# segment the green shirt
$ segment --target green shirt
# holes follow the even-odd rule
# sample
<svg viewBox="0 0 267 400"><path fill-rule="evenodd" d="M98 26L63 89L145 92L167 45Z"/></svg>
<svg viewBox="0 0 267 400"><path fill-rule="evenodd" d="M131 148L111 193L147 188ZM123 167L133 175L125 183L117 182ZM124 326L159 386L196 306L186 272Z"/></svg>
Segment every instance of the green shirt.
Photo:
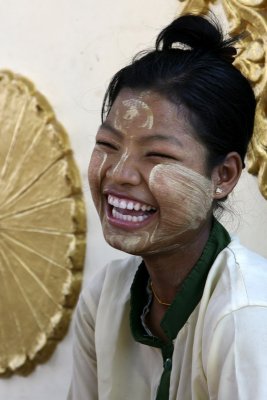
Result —
<svg viewBox="0 0 267 400"><path fill-rule="evenodd" d="M150 346L156 347L161 349L163 360L163 371L159 385L156 400L169 400L169 388L172 365L173 341L201 299L209 271L219 253L230 243L230 236L223 226L215 219L208 240L202 253L196 264L184 281L180 290L177 294L174 300L166 312L160 324L163 331L168 339L167 343L156 337L148 335L143 326L141 320L141 316L148 300L147 289L146 291L149 276L146 268L144 262L141 263L136 273L131 289L131 301L130 324L133 336L137 342Z"/></svg>

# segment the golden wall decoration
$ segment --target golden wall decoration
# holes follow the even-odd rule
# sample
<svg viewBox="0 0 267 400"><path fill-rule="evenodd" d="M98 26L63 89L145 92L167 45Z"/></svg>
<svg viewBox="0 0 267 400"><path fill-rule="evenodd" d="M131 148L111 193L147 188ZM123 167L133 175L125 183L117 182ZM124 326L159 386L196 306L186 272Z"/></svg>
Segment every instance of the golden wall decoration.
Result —
<svg viewBox="0 0 267 400"><path fill-rule="evenodd" d="M259 186L262 194L267 200L267 62L267 0L219 0L229 21L229 33L235 34L243 32L248 33L239 43L239 49L235 64L241 71L252 83L257 100L257 105L254 134L249 147L247 157L248 171L253 174L258 176ZM180 0L181 3L179 13L198 12L207 13L217 2L208 0Z"/></svg>
<svg viewBox="0 0 267 400"><path fill-rule="evenodd" d="M5 376L15 372L26 374L32 370L36 363L45 361L51 354L57 343L64 335L79 291L85 251L85 234L86 226L84 205L79 174L73 158L68 137L62 126L57 121L51 108L43 96L35 90L34 85L29 81L8 71L0 71L0 262L0 375Z"/></svg>

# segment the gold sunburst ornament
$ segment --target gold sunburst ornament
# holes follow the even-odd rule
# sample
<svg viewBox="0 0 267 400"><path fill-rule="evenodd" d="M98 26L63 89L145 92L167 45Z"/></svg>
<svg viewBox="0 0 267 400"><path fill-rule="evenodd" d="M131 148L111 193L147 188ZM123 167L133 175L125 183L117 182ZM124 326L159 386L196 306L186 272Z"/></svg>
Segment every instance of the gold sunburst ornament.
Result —
<svg viewBox="0 0 267 400"><path fill-rule="evenodd" d="M36 91L33 84L29 81L8 71L0 71L0 262L0 374L7 375L14 372L27 373L31 371L36 363L46 360L66 331L71 313L79 291L85 251L85 233L86 227L84 203L81 188L79 173L74 161L67 135L63 128L56 120L52 109L42 95Z"/></svg>
<svg viewBox="0 0 267 400"><path fill-rule="evenodd" d="M267 0L220 0L229 22L229 32L233 34L244 32L248 33L239 44L240 49L234 64L252 83L257 100L257 104L254 133L250 144L247 156L248 166L248 171L253 174L258 176L259 186L262 194L267 200ZM212 7L215 1L205 0L179 0L182 4L179 12L185 13L190 12L196 12L207 13Z"/></svg>

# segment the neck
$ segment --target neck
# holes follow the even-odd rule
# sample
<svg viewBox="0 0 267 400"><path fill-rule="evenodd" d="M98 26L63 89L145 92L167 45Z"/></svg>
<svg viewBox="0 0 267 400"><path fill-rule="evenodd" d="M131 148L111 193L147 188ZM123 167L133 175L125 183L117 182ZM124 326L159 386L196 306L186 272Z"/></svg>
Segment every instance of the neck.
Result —
<svg viewBox="0 0 267 400"><path fill-rule="evenodd" d="M211 227L211 219L198 231L194 234L194 238L191 237L189 242L181 247L179 247L170 251L149 255L142 256L152 281L154 290L158 297L162 302L169 303L173 301L183 282L194 266L200 257L208 239Z"/></svg>

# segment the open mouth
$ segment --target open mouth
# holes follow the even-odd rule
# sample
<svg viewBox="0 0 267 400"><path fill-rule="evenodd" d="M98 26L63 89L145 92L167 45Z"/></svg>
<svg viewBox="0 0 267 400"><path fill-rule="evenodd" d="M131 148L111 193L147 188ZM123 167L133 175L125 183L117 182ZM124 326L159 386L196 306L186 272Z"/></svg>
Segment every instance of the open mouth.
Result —
<svg viewBox="0 0 267 400"><path fill-rule="evenodd" d="M113 195L108 195L107 199L110 217L114 220L120 222L140 224L141 223L148 220L156 211L156 208L150 205L142 203L127 199L119 198Z"/></svg>

